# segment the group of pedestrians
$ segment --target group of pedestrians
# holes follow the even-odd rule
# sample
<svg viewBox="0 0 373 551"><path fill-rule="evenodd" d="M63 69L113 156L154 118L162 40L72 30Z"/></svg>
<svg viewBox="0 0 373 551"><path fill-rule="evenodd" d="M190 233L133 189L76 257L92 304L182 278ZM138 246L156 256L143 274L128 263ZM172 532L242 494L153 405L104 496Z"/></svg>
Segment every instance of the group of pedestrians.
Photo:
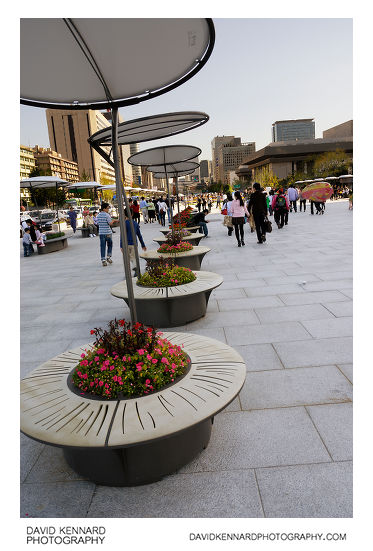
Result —
<svg viewBox="0 0 373 551"><path fill-rule="evenodd" d="M24 253L24 257L28 257L34 254L34 244L40 247L44 247L45 245L46 236L39 225L35 223L29 218L21 223L23 233L22 238Z"/></svg>
<svg viewBox="0 0 373 551"><path fill-rule="evenodd" d="M133 220L140 224L140 210L142 214L144 223L154 223L157 219L160 225L165 226L165 220L167 215L169 225L171 222L173 200L165 199L163 197L146 199L142 196L140 201L129 199L130 208Z"/></svg>

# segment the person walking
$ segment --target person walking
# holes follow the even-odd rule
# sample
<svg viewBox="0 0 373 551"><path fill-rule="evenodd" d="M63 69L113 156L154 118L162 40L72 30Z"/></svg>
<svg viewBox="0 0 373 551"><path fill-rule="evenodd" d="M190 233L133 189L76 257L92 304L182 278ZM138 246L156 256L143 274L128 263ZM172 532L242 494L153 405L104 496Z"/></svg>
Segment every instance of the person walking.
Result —
<svg viewBox="0 0 373 551"><path fill-rule="evenodd" d="M143 217L144 223L148 223L148 206L147 202L144 197L141 197L141 200L139 206L141 210Z"/></svg>
<svg viewBox="0 0 373 551"><path fill-rule="evenodd" d="M197 202L197 206L198 212L200 212L202 203L200 197L198 197Z"/></svg>
<svg viewBox="0 0 373 551"><path fill-rule="evenodd" d="M155 207L154 203L152 199L151 198L148 202L147 200L147 205L148 217L149 223L153 223L155 220Z"/></svg>
<svg viewBox="0 0 373 551"><path fill-rule="evenodd" d="M134 273L134 277L138 277L140 274L137 273L136 259L135 252L135 246L133 241L131 229L127 211L128 210L124 209L125 221L127 241L129 253L130 263L132 267ZM143 252L147 250L140 229L139 224L133 220L134 227L136 239L136 245L137 243L137 239L139 239ZM120 236L120 249L123 253L122 239Z"/></svg>
<svg viewBox="0 0 373 551"><path fill-rule="evenodd" d="M164 226L165 226L165 217L167 210L167 204L163 199L162 196L158 203L159 215L159 220L161 225Z"/></svg>
<svg viewBox="0 0 373 551"><path fill-rule="evenodd" d="M299 207L300 212L302 212L302 206L305 213L306 209L306 200L303 196L301 191L299 197L300 202Z"/></svg>
<svg viewBox="0 0 373 551"><path fill-rule="evenodd" d="M274 197L272 203L272 207L274 211L274 218L277 225L279 229L283 228L284 224L287 224L287 217L289 209L289 204L287 199L284 193L282 188L280 188L277 193Z"/></svg>
<svg viewBox="0 0 373 551"><path fill-rule="evenodd" d="M96 219L99 227L99 235L100 243L101 261L103 266L107 266L108 263L111 264L113 259L111 258L112 252L112 231L111 226L113 222L109 213L109 203L103 202L101 206L101 210ZM107 253L105 252L107 247Z"/></svg>
<svg viewBox="0 0 373 551"><path fill-rule="evenodd" d="M266 241L266 236L265 219L268 213L267 202L265 193L263 192L259 183L254 183L253 187L255 191L251 194L248 205L248 211L252 212L255 224L256 231L258 240L257 243L261 244Z"/></svg>
<svg viewBox="0 0 373 551"><path fill-rule="evenodd" d="M239 191L236 191L234 194L235 199L232 202L232 207L231 205L232 213L232 222L235 232L236 240L237 238L238 247L245 246L244 237L244 233L245 213L248 218L249 217L249 213Z"/></svg>
<svg viewBox="0 0 373 551"><path fill-rule="evenodd" d="M294 210L295 214L297 211L297 205L298 193L293 184L291 184L288 189L288 199L290 207L290 209L291 213L294 208Z"/></svg>
<svg viewBox="0 0 373 551"><path fill-rule="evenodd" d="M73 207L71 206L70 206L68 214L70 222L70 224L74 234L76 233L76 228L77 214Z"/></svg>
<svg viewBox="0 0 373 551"><path fill-rule="evenodd" d="M270 217L271 216L273 215L272 203L274 195L274 191L275 190L271 189L267 197L267 206Z"/></svg>
<svg viewBox="0 0 373 551"><path fill-rule="evenodd" d="M230 192L228 192L226 197L223 202L222 209L222 210L226 209L227 213L228 214L224 215L224 219L223 223L228 229L228 236L230 236L233 234L232 213L232 204L233 200L232 196Z"/></svg>
<svg viewBox="0 0 373 551"><path fill-rule="evenodd" d="M137 200L135 200L133 201L132 210L132 215L133 219L137 221L138 224L140 224L140 206Z"/></svg>

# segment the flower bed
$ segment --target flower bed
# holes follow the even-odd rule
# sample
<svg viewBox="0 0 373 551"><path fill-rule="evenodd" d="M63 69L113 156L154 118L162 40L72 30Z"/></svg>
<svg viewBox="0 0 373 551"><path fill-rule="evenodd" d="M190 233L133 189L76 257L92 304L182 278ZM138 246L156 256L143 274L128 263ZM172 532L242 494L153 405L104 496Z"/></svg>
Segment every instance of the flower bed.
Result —
<svg viewBox="0 0 373 551"><path fill-rule="evenodd" d="M57 238L62 237L66 234L63 232L55 232L51 233L46 233L46 240L54 239Z"/></svg>
<svg viewBox="0 0 373 551"><path fill-rule="evenodd" d="M184 228L180 228L180 226L178 226L174 225L174 230L173 234L172 231L168 232L166 235L167 238L171 238L174 235L181 238L183 237L187 237L191 235L191 233L188 229Z"/></svg>
<svg viewBox="0 0 373 551"><path fill-rule="evenodd" d="M186 284L196 280L196 275L188 268L176 266L173 260L169 259L163 259L163 258L157 261L151 260L147 261L146 272L137 279L137 285L145 287L171 287Z"/></svg>
<svg viewBox="0 0 373 551"><path fill-rule="evenodd" d="M93 349L87 349L81 354L81 358L72 375L72 380L75 386L85 393L99 396L105 399L127 398L135 396L139 397L157 391L172 382L178 377L182 375L187 365L187 357L180 347L173 345L152 327L147 327L140 323L132 324L116 319L109 322L109 330L104 331L100 328L96 328L90 332L96 336L96 340L93 344Z"/></svg>
<svg viewBox="0 0 373 551"><path fill-rule="evenodd" d="M192 211L192 207L187 207L187 208L180 212L180 214L178 213L173 216L173 220L174 224L181 224L182 227L186 227L187 223L191 221L193 217Z"/></svg>
<svg viewBox="0 0 373 551"><path fill-rule="evenodd" d="M158 248L156 252L163 253L168 253L175 254L185 252L193 249L193 245L187 241L183 241L175 245L170 245L169 243L165 243Z"/></svg>

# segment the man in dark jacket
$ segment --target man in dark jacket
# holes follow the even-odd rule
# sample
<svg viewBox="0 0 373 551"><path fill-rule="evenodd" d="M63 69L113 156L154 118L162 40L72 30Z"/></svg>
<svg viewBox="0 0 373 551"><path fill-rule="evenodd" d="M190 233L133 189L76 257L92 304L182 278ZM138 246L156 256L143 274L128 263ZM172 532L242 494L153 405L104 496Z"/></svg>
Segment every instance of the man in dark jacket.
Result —
<svg viewBox="0 0 373 551"><path fill-rule="evenodd" d="M254 183L253 187L255 191L251 194L248 205L248 211L252 212L256 228L257 235L258 241L258 245L266 241L266 233L264 223L266 217L268 212L267 207L267 203L265 194L263 192L259 183Z"/></svg>

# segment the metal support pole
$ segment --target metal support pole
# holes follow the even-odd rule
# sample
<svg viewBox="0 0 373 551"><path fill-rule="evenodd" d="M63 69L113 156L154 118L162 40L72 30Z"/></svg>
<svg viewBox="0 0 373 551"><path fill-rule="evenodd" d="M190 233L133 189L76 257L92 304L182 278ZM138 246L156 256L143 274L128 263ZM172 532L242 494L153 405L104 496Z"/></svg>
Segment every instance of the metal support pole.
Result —
<svg viewBox="0 0 373 551"><path fill-rule="evenodd" d="M178 216L179 227L181 228L180 210L179 199L178 179L178 173L176 170L176 180L175 184L176 190L177 206Z"/></svg>
<svg viewBox="0 0 373 551"><path fill-rule="evenodd" d="M131 319L132 323L137 323L137 315L133 287L129 253L126 227L123 204L123 192L120 171L118 148L118 108L115 107L111 109L112 115L112 143L114 166L115 171L116 189L118 200L118 209L120 228L120 232L122 243L122 254L127 287L128 297Z"/></svg>
<svg viewBox="0 0 373 551"><path fill-rule="evenodd" d="M168 197L168 201L171 217L171 231L173 235L174 233L173 213L172 210L171 199L169 189L169 184L166 164L165 157L165 149L163 150L164 156L164 169L166 177L167 193Z"/></svg>

